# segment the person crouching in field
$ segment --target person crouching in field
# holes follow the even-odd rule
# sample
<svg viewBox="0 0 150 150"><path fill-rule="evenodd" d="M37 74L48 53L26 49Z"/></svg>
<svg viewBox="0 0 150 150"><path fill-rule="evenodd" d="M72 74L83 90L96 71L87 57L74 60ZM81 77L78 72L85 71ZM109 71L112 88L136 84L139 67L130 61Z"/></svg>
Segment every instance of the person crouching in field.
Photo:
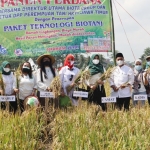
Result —
<svg viewBox="0 0 150 150"><path fill-rule="evenodd" d="M77 106L78 104L78 97L77 99L73 97L73 93L75 84L74 81L79 74L80 72L80 70L76 67L74 65L75 58L74 57L72 54L68 54L65 60L64 65L59 72L61 82L62 86L62 89L65 94L65 95L69 96L70 100L71 98L72 104L72 105ZM67 89L69 86L73 88L69 91L67 91Z"/></svg>
<svg viewBox="0 0 150 150"><path fill-rule="evenodd" d="M8 96L12 96L17 94L15 93L19 91L18 90L16 87L16 79L13 73L12 71L11 73L11 66L9 62L8 61L4 61L1 66L2 72L2 80L1 78L3 85L1 83L1 95ZM8 109L11 111L9 112L14 112L14 114L17 110L17 102L16 100L8 103L7 103L8 105ZM3 104L2 109L5 109L6 105L6 103L1 103Z"/></svg>
<svg viewBox="0 0 150 150"><path fill-rule="evenodd" d="M105 70L103 66L100 62L100 60L99 55L94 54L93 56L92 54L88 67L85 69L89 69L91 76L89 80L89 81L88 85L89 89L93 91L89 96L89 102L99 105L100 105L103 111L106 111L107 109L106 103L102 103L101 100L102 97L106 97L104 86L104 82L100 80L99 80L101 76L104 73L104 69ZM95 84L98 82L99 85Z"/></svg>
<svg viewBox="0 0 150 150"><path fill-rule="evenodd" d="M116 106L120 111L122 108L124 104L124 110L129 110L130 101L131 97L131 86L133 85L134 79L134 73L132 69L126 65L124 63L124 58L122 53L117 53L116 56L116 61L118 66L114 69L110 76L111 95L112 97L116 97L117 99Z"/></svg>
<svg viewBox="0 0 150 150"><path fill-rule="evenodd" d="M33 75L32 74L32 70L31 66L29 62L24 62L21 66L20 68L21 72L20 77L19 75L18 80L19 84L18 82L19 94L19 105L21 112L21 113L25 110L24 105L24 99L28 96L35 96L36 89L37 85L36 87L36 81Z"/></svg>
<svg viewBox="0 0 150 150"><path fill-rule="evenodd" d="M148 83L147 78L147 73L143 71L145 70L142 69L142 61L139 59L135 61L134 74L134 81L133 88L133 92L132 96L133 104L135 107L138 103L139 102L134 100L134 95L146 95L146 90L145 85L149 84ZM145 104L145 100L147 99L143 100L140 101L142 106Z"/></svg>
<svg viewBox="0 0 150 150"><path fill-rule="evenodd" d="M36 78L37 84L37 91L38 89L37 95L39 99L40 103L42 107L45 107L45 98L41 97L40 96L40 92L43 92L41 91L46 92L47 90L47 92L51 91L50 86L51 83L53 79L56 75L57 73L53 67L52 68L53 63L54 65L55 59L52 55L46 54L44 55L43 55L39 57L38 56L37 62L40 67L37 71L36 73L37 79Z"/></svg>

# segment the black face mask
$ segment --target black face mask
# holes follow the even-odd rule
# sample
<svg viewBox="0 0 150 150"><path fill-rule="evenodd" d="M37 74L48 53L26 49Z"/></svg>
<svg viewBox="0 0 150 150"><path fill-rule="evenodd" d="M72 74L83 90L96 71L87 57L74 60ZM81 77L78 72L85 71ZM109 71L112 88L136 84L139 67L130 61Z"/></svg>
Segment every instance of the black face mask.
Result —
<svg viewBox="0 0 150 150"><path fill-rule="evenodd" d="M45 65L43 66L49 66L50 65L50 61L46 61L42 63Z"/></svg>
<svg viewBox="0 0 150 150"><path fill-rule="evenodd" d="M24 68L22 68L22 71L25 73L29 73L30 71L30 69Z"/></svg>

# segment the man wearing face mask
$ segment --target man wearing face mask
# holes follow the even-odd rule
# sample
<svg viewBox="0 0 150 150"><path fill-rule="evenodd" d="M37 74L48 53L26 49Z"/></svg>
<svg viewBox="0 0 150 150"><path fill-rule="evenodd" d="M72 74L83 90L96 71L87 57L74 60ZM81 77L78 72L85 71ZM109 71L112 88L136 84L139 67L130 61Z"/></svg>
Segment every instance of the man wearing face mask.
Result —
<svg viewBox="0 0 150 150"><path fill-rule="evenodd" d="M147 77L147 73L143 71L145 70L142 69L142 61L139 59L138 58L135 62L134 73L134 81L133 88L133 92L132 96L133 104L135 107L138 103L139 102L134 100L134 95L146 95L146 91L145 86L146 85L148 84ZM145 103L145 100L140 100L142 101L138 101L140 102L143 107Z"/></svg>
<svg viewBox="0 0 150 150"><path fill-rule="evenodd" d="M117 99L116 105L119 110L121 110L124 104L124 110L129 110L130 101L131 97L131 86L133 85L134 79L134 73L132 69L126 65L124 63L124 58L122 53L117 53L116 56L116 60L117 66L113 71L110 77L111 94L112 97L116 97Z"/></svg>
<svg viewBox="0 0 150 150"><path fill-rule="evenodd" d="M55 60L55 59L52 55L46 54L43 55L39 57L38 56L37 62L40 67L37 71L36 75L37 77L37 91L38 89L37 95L39 99L41 106L43 106L44 108L45 104L45 98L40 97L40 92L43 91L50 91L50 85L53 79L57 74L56 70L53 70L55 69L51 66L54 64Z"/></svg>
<svg viewBox="0 0 150 150"><path fill-rule="evenodd" d="M0 85L1 92L1 96L2 95L8 96L15 95L15 92L18 92L18 89L16 87L16 80L14 76L13 72L11 72L11 68L10 70L11 66L10 63L8 61L4 61L1 66L2 72L2 79L1 79L3 84ZM10 111L15 113L17 109L17 102L16 100L12 102L9 102L9 109ZM2 102L2 109L5 109L5 103Z"/></svg>
<svg viewBox="0 0 150 150"><path fill-rule="evenodd" d="M100 62L100 60L99 55L95 54L94 53L91 57L89 64L89 66L85 69L89 69L91 76L88 82L86 83L89 88L93 90L92 94L90 95L89 96L89 102L96 104L100 106L101 106L102 110L105 111L107 110L107 108L106 104L101 102L101 98L104 97L106 97L104 86L104 82L100 80L99 80L101 75L105 72L105 70L103 66ZM98 81L99 85L97 87L96 84Z"/></svg>
<svg viewBox="0 0 150 150"><path fill-rule="evenodd" d="M75 106L79 105L78 104L78 99L73 98L73 93L74 89L72 89L68 94L67 92L67 88L68 86L72 86L73 88L74 84L74 81L78 75L79 75L80 71L77 67L74 66L74 61L75 59L73 55L72 54L68 54L65 60L64 65L59 72L60 77L62 85L62 88L65 95L70 96L68 97L72 100L72 104Z"/></svg>

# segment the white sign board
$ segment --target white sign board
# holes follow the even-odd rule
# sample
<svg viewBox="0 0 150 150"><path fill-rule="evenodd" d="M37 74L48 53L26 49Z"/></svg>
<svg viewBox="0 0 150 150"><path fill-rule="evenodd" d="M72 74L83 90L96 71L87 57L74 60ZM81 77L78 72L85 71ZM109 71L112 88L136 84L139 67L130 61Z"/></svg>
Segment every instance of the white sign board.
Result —
<svg viewBox="0 0 150 150"><path fill-rule="evenodd" d="M74 91L73 94L74 97L81 97L88 98L88 92L80 91Z"/></svg>
<svg viewBox="0 0 150 150"><path fill-rule="evenodd" d="M50 98L55 98L55 96L53 92L40 92L40 97L42 97L47 98L45 97Z"/></svg>
<svg viewBox="0 0 150 150"><path fill-rule="evenodd" d="M116 102L116 97L102 97L101 99L102 103L109 103Z"/></svg>
<svg viewBox="0 0 150 150"><path fill-rule="evenodd" d="M147 100L147 95L134 95L134 101L143 100Z"/></svg>
<svg viewBox="0 0 150 150"><path fill-rule="evenodd" d="M14 96L0 96L0 102L13 101L17 100L15 99L17 98L13 95Z"/></svg>

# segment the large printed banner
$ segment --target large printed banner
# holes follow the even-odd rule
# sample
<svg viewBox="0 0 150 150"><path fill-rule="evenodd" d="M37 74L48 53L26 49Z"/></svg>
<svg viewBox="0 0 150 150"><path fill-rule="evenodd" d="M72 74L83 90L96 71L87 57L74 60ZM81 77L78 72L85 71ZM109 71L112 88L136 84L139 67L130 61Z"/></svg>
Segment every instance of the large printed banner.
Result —
<svg viewBox="0 0 150 150"><path fill-rule="evenodd" d="M23 56L27 57L38 56L44 53L50 53L54 55L60 55L70 53L101 52L109 52L112 50L112 46L111 42L112 34L111 11L110 0L0 0L0 55L5 55L9 57L17 57Z"/></svg>

